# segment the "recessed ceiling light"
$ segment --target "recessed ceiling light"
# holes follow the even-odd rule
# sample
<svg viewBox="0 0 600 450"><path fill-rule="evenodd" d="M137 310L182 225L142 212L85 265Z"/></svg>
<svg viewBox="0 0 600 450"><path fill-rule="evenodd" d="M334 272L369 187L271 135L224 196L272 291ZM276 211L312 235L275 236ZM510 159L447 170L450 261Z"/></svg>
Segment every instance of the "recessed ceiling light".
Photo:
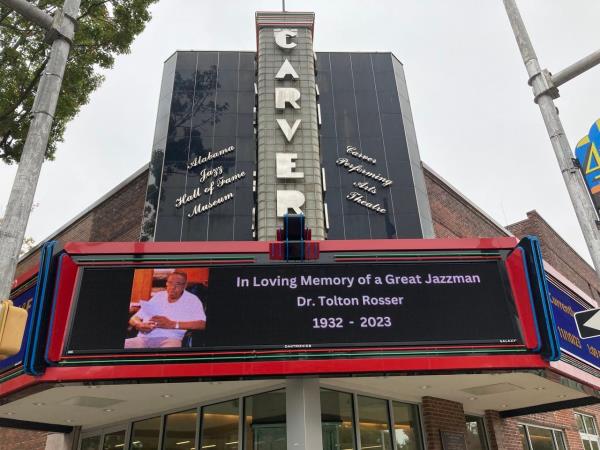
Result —
<svg viewBox="0 0 600 450"><path fill-rule="evenodd" d="M421 388L419 389L424 390L428 389L432 386L427 385L423 385L419 387Z"/></svg>
<svg viewBox="0 0 600 450"><path fill-rule="evenodd" d="M170 398L173 396L170 394L162 394L161 397L167 399L165 398Z"/></svg>
<svg viewBox="0 0 600 450"><path fill-rule="evenodd" d="M113 412L114 410L109 408L107 408L103 410L105 411L103 412Z"/></svg>
<svg viewBox="0 0 600 450"><path fill-rule="evenodd" d="M67 423L71 423L74 421L70 419L67 419L66 421Z"/></svg>
<svg viewBox="0 0 600 450"><path fill-rule="evenodd" d="M14 415L14 412L7 412L6 415L10 416Z"/></svg>
<svg viewBox="0 0 600 450"><path fill-rule="evenodd" d="M561 394L557 397L561 398L565 398L568 396L564 394Z"/></svg>
<svg viewBox="0 0 600 450"><path fill-rule="evenodd" d="M477 397L469 397L469 401L470 399L472 401L477 399Z"/></svg>
<svg viewBox="0 0 600 450"><path fill-rule="evenodd" d="M43 406L46 404L43 402L34 402L33 405L36 406Z"/></svg>
<svg viewBox="0 0 600 450"><path fill-rule="evenodd" d="M508 405L506 404L502 404L501 407L504 408L508 407Z"/></svg>
<svg viewBox="0 0 600 450"><path fill-rule="evenodd" d="M540 390L545 390L545 387L539 387L539 386L535 388L537 390L542 391Z"/></svg>

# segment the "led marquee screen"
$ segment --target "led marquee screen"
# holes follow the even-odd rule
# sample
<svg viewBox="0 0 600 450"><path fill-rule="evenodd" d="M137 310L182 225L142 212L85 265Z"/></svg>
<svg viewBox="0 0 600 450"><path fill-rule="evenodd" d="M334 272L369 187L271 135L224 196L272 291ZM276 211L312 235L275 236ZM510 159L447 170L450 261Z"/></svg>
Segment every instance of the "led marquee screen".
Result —
<svg viewBox="0 0 600 450"><path fill-rule="evenodd" d="M341 348L458 345L522 344L516 311L502 262L489 260L468 262L355 263L317 264L281 264L233 266L136 268L132 267L86 267L83 271L71 321L66 353L75 354L181 351L217 352L237 350L247 352L271 349Z"/></svg>

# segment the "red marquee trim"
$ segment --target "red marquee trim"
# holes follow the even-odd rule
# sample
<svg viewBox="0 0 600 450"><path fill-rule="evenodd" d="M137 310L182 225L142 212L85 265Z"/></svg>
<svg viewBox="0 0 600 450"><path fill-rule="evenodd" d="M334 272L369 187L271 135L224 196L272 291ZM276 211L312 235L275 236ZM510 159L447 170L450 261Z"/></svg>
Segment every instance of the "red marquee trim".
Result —
<svg viewBox="0 0 600 450"><path fill-rule="evenodd" d="M202 242L103 242L96 243L84 242L72 242L65 244L64 249L68 254L176 254L211 253L269 253L269 242L264 241L206 241ZM518 240L514 237L496 237L492 238L438 239L386 239L364 240L329 240L319 241L320 251L325 252L348 251L383 251L404 250L408 251L421 250L482 250L511 249L516 247Z"/></svg>
<svg viewBox="0 0 600 450"><path fill-rule="evenodd" d="M46 354L49 361L57 362L60 360L66 336L68 319L71 311L71 305L73 300L74 292L78 271L78 267L72 259L64 253L61 257L62 266L53 306L53 326L49 336Z"/></svg>
<svg viewBox="0 0 600 450"><path fill-rule="evenodd" d="M98 366L74 367L48 367L44 375L37 377L21 375L0 385L0 397L13 393L39 383L70 382L78 382L96 380L129 380L142 379L146 380L172 378L209 377L266 377L281 378L286 376L305 375L362 374L384 373L389 374L417 371L494 370L534 369L549 368L548 364L538 355L485 355L487 356L389 358L347 359L302 361L234 362L222 363L158 364Z"/></svg>

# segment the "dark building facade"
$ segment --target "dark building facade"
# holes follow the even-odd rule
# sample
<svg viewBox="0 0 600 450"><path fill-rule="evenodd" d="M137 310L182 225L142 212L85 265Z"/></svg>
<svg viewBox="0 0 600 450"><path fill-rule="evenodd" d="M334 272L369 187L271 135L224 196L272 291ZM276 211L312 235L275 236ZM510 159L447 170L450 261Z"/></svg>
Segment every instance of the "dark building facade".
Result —
<svg viewBox="0 0 600 450"><path fill-rule="evenodd" d="M260 239L267 222L260 217L266 209L266 198L276 194L275 180L288 189L301 181L303 202L313 198L317 206L305 204L307 223L311 223L313 213L322 218L319 226L327 239L419 238L433 236L429 207L402 65L391 53L315 53L313 62L312 39L307 34L303 56L293 56L297 49L283 50L276 45L270 28L259 43L259 52L178 52L165 61L141 240L167 241L240 240ZM306 82L311 89L299 93L298 110L277 109L273 89L294 90L297 84L303 89ZM295 171L282 175L276 164L294 164ZM311 163L302 156L307 150L317 156ZM276 62L259 63L261 52ZM277 79L274 72L284 70L294 71ZM281 65L281 58L289 63L288 69Z"/></svg>
<svg viewBox="0 0 600 450"><path fill-rule="evenodd" d="M354 239L432 237L430 210L419 155L403 68L400 62L390 53L317 53L317 79L321 115L320 142L322 160L327 182L327 190L325 194L330 226L327 237L331 239ZM368 178L359 179L342 164L343 159L368 168L371 173L382 174L385 179L377 183L370 183ZM356 194L367 197L387 212L368 211L365 215L362 207L354 202L348 201L348 197ZM371 159L356 160L354 152L358 152ZM370 184L374 191L365 191L360 183Z"/></svg>
<svg viewBox="0 0 600 450"><path fill-rule="evenodd" d="M162 241L201 240L252 240L253 210L254 206L253 179L256 164L255 109L255 54L251 52L178 52L165 62L153 148L142 239ZM197 205L210 205L220 198L229 199L203 212L193 212ZM229 179L234 177L236 181L217 187L217 179ZM205 190L212 185L211 193ZM201 197L205 202L194 201Z"/></svg>

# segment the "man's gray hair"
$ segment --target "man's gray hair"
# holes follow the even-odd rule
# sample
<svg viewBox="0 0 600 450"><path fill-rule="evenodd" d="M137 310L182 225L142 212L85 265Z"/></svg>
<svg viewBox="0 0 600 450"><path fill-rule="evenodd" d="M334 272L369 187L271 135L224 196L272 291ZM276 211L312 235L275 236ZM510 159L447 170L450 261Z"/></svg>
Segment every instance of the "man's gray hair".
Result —
<svg viewBox="0 0 600 450"><path fill-rule="evenodd" d="M178 271L174 271L168 275L167 279L172 276L175 275L182 277L187 284L187 274L186 272Z"/></svg>

